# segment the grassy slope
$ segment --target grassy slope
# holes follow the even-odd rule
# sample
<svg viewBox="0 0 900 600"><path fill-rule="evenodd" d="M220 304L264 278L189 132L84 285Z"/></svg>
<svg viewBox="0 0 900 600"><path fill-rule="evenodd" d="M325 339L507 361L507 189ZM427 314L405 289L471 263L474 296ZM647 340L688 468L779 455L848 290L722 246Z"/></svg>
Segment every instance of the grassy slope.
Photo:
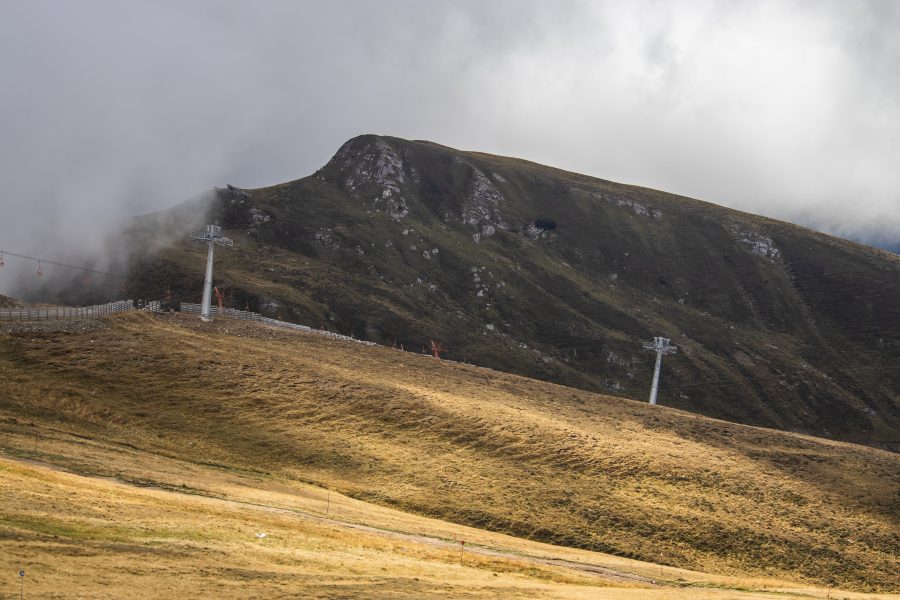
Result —
<svg viewBox="0 0 900 600"><path fill-rule="evenodd" d="M872 599L872 595L818 588L774 579L717 576L518 539L383 508L308 485L293 483L259 473L197 465L113 443L100 443L54 429L35 427L39 436L13 434L4 437L0 452L22 458L0 460L0 595L18 598L15 573L25 568L27 597L115 597L146 598L198 596L222 598L275 597L360 598L575 598L701 600L760 600L781 597ZM50 462L91 476L75 475L35 461ZM466 540L466 551L460 556L458 540Z"/></svg>
<svg viewBox="0 0 900 600"><path fill-rule="evenodd" d="M515 558L485 556L472 552L481 546L508 547L540 556L549 549L378 508L308 486L279 484L254 475L229 473L107 447L78 448L61 437L40 440L37 453L41 458L51 451L76 452L78 458L107 458L103 470L121 478L131 476L129 458L141 464L139 486L104 479L87 478L0 458L0 566L7 575L26 567L28 596L51 597L214 597L218 598L275 597L458 597L462 592L470 597L578 597L580 590L615 585L625 591L651 587L645 584L611 580ZM440 539L470 539L470 551L460 565L457 547ZM711 579L671 569L657 576L707 581ZM392 529L368 530L347 526L361 520ZM398 529L420 532L430 538L420 539L391 534ZM648 571L650 566L633 563L631 569Z"/></svg>
<svg viewBox="0 0 900 600"><path fill-rule="evenodd" d="M384 138L402 160L407 173L400 189L410 213L397 221L389 216L380 183L368 180L349 190L348 177L360 181L359 168L369 169L373 136L353 140L317 175L263 189L220 193L210 216L227 226L238 245L218 254L217 280L232 306L257 310L315 326L322 325L390 345L396 341L417 350L434 338L444 342L453 358L571 386L643 399L654 361L640 346L654 335L668 335L684 351L666 363L665 383L669 405L728 420L889 447L900 435L897 391L900 387L900 261L896 256L787 224L648 189L612 183L515 159L459 151L427 143ZM176 296L198 296L204 261L203 247L176 242L152 260L134 266L129 293L158 298L170 287ZM475 244L472 226L461 224L461 211L472 202L476 167L503 196L499 205L506 227ZM147 247L157 251L160 237L171 242L183 220L174 213L138 220L137 230ZM559 227L536 240L522 233L523 226L537 218L552 218ZM743 238L770 239L780 252L775 260L755 255ZM660 212L656 218L635 210L637 205ZM269 221L254 222L250 210L260 211ZM423 258L423 249L440 251ZM279 306L266 309L266 299Z"/></svg>
<svg viewBox="0 0 900 600"><path fill-rule="evenodd" d="M382 348L369 348L225 321L204 326L192 320L131 316L112 319L110 328L81 334L35 333L0 338L4 392L0 399L3 428L16 432L32 421L199 463L228 465L325 485L356 498L523 537L726 574L780 576L865 589L898 589L898 490L900 486L900 457L878 450L718 421L683 412L596 394Z"/></svg>

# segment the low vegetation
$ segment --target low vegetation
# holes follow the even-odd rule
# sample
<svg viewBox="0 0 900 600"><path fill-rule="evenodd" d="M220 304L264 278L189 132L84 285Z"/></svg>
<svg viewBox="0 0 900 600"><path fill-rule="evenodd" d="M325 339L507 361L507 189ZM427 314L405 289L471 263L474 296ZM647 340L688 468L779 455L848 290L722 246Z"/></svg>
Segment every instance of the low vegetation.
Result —
<svg viewBox="0 0 900 600"><path fill-rule="evenodd" d="M220 507L183 497L213 473L257 478L257 484L243 484L243 498L278 484L297 492L303 484L319 485L359 501L529 539L729 577L785 579L868 592L898 590L900 460L896 453L725 422L671 409L592 393L382 347L373 348L229 320L207 324L178 316L122 315L75 333L22 329L0 336L0 426L4 454L16 459L34 458L81 474L120 478L138 485L155 461L178 460L183 470L156 491L121 490L122 495L150 494L142 500L174 519L185 510L208 511L194 527L176 526L190 549L166 550L171 570L209 581L241 579L239 572L206 571L205 563L223 564L253 545L248 525L232 540L237 523L212 528ZM0 539L6 550L27 539L32 557L58 556L51 540L84 537L124 544L169 537L143 522L140 510L121 516L101 500L103 483L90 480L92 513L73 518L64 487L22 495L15 484L5 482ZM564 593L576 597L584 574L554 572L555 585L575 586ZM2 477L51 478L47 472L24 474L22 463L6 464ZM261 546L251 554L274 564L294 551L287 547L271 552ZM237 487L219 482L203 493L227 498ZM81 449L44 446L52 436L64 436ZM372 564L359 573L392 587ZM284 522L279 539L307 534ZM211 552L181 565L179 551L194 557L200 546ZM159 505L150 495L175 492ZM341 544L360 544L341 532ZM430 587L444 575L427 575ZM109 523L121 523L124 530L109 530Z"/></svg>

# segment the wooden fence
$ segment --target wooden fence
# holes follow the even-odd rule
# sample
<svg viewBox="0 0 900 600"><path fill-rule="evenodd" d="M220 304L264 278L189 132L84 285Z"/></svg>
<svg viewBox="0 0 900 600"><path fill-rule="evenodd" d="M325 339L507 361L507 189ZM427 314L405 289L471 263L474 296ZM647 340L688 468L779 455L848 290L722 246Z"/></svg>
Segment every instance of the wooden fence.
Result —
<svg viewBox="0 0 900 600"><path fill-rule="evenodd" d="M0 308L0 321L36 321L88 319L118 313L137 311L162 312L162 303L158 301L133 300L129 299L112 302L100 305L77 307L56 306L44 307ZM272 326L302 331L335 339L350 341L373 346L377 344L336 333L312 328L307 326L265 317L254 312L211 306L211 317L224 317L257 322ZM189 314L201 314L201 304L181 302L179 311Z"/></svg>
<svg viewBox="0 0 900 600"><path fill-rule="evenodd" d="M373 342L360 340L352 337L323 330L315 329L307 326L264 317L258 313L216 306L211 306L210 317L225 317L258 322L277 327L285 328L302 331L335 339L345 340L372 346L377 345ZM180 306L181 312L189 314L201 314L201 304L187 303L182 302Z"/></svg>

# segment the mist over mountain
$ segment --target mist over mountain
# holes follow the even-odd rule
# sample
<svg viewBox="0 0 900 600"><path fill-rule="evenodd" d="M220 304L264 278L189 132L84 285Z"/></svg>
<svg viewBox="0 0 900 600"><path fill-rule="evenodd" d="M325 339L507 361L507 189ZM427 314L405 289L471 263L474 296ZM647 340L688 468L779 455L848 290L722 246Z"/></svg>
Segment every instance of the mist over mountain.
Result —
<svg viewBox="0 0 900 600"><path fill-rule="evenodd" d="M6 85L0 100L0 182L0 249L53 258L110 257L103 243L120 218L167 208L223 181L251 189L314 171L344 140L362 131L382 132L502 155L513 155L571 170L691 196L883 247L900 245L900 177L894 161L900 150L900 46L896 42L900 9L889 1L805 2L589 2L558 6L531 0L426 4L396 0L378 3L266 1L264 11L236 1L152 2L89 0L78 3L7 1L0 25L0 72ZM0 294L14 291L0 278Z"/></svg>
<svg viewBox="0 0 900 600"><path fill-rule="evenodd" d="M900 243L880 242L875 242L870 245L872 245L897 254L900 254Z"/></svg>

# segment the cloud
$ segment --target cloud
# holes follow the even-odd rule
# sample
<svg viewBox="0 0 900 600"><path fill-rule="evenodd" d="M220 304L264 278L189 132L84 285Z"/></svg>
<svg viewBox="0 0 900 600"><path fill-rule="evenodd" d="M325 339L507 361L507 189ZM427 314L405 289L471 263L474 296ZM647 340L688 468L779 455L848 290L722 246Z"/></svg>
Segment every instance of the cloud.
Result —
<svg viewBox="0 0 900 600"><path fill-rule="evenodd" d="M895 164L900 151L900 10L895 2L660 2L538 2L534 1L380 2L88 1L76 3L26 0L6 2L0 29L0 114L1 248L52 253L48 240L63 239L96 251L111 223L126 215L158 210L226 182L250 188L306 176L324 163L344 140L366 131L429 140L458 147L517 156L613 180L650 186L867 240L891 242L900 238L900 173Z"/></svg>

